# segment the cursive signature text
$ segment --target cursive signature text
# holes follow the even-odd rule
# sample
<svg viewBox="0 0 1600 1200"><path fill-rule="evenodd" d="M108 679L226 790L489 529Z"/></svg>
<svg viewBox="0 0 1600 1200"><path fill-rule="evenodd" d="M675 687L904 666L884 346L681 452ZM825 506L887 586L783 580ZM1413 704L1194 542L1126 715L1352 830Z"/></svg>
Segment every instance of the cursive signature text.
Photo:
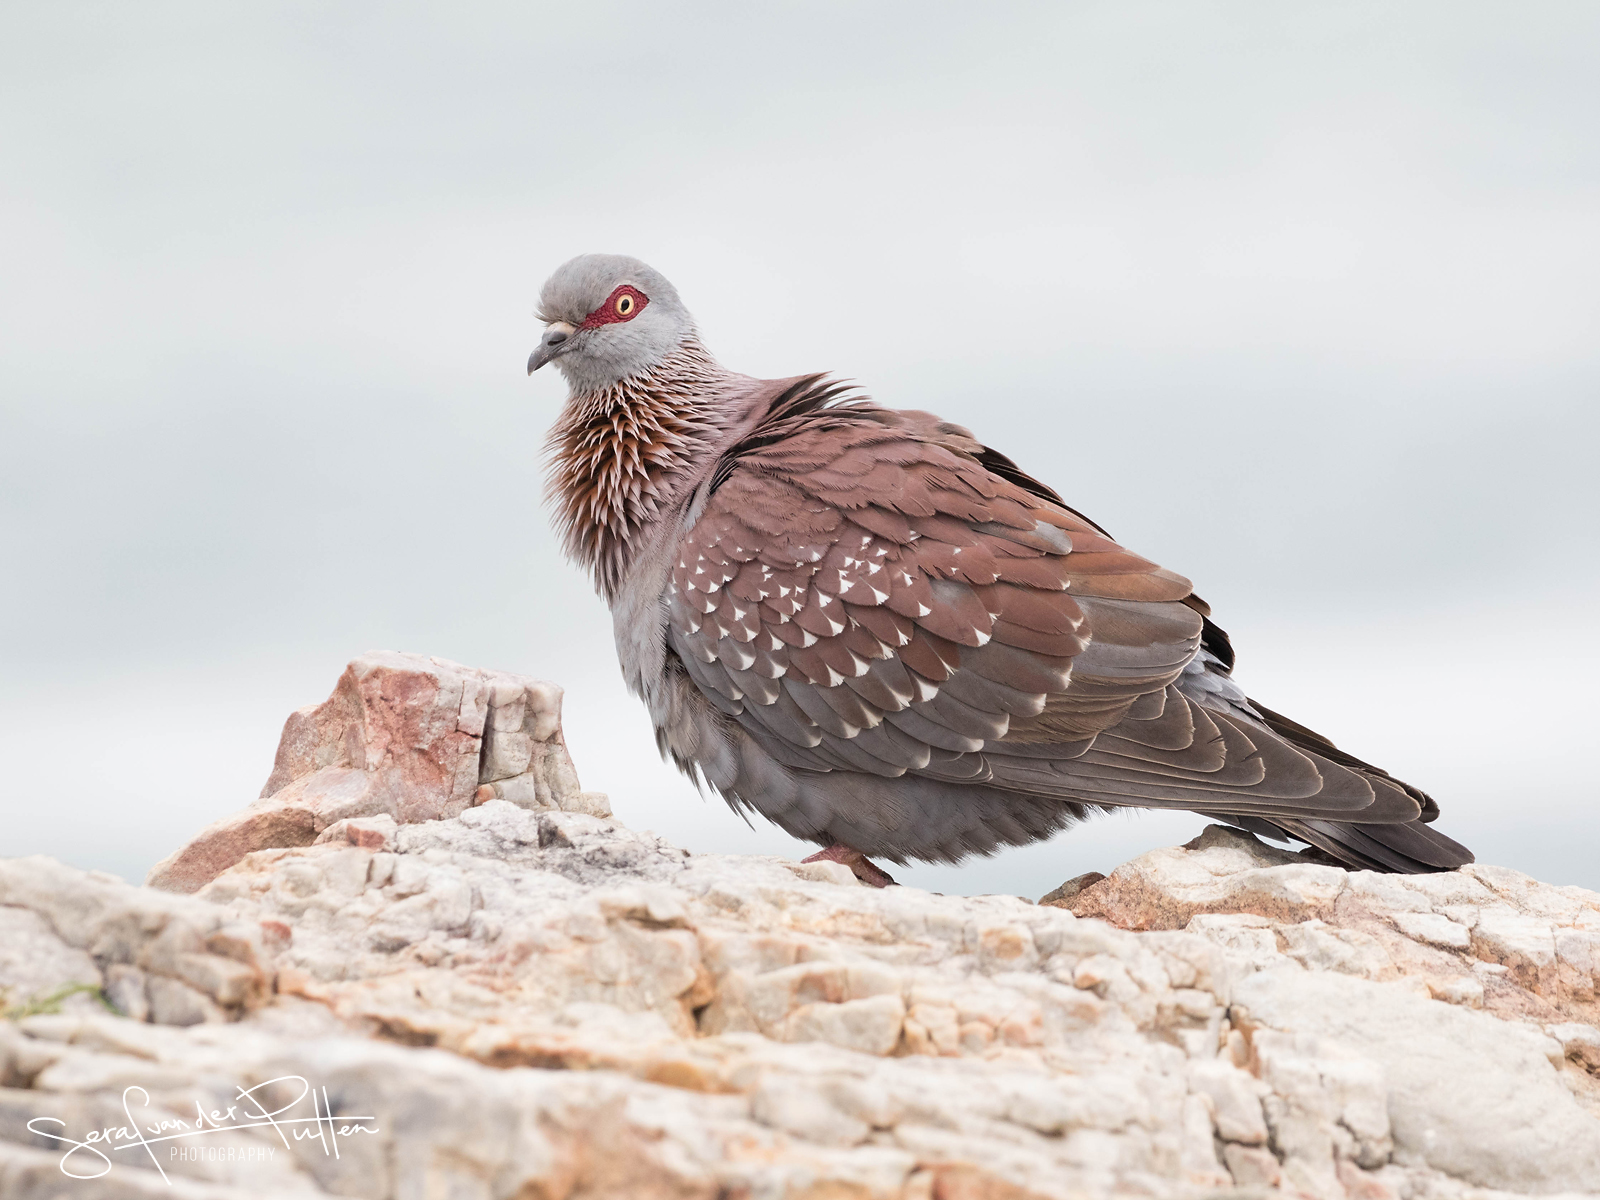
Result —
<svg viewBox="0 0 1600 1200"><path fill-rule="evenodd" d="M110 1172L113 1162L108 1152L143 1148L170 1187L156 1146L168 1142L167 1157L178 1161L207 1160L249 1161L272 1158L275 1147L233 1147L224 1155L220 1146L202 1157L198 1147L182 1146L182 1140L269 1126L286 1150L298 1142L319 1143L323 1154L339 1157L339 1139L380 1132L374 1116L335 1116L325 1086L319 1090L299 1075L272 1078L251 1088L238 1087L236 1101L224 1109L209 1109L197 1102L193 1119L149 1112L151 1096L137 1084L124 1089L122 1098L126 1123L90 1131L80 1139L65 1135L65 1122L53 1117L34 1117L26 1124L29 1131L66 1147L59 1164L63 1174L76 1179L96 1179ZM294 1094L289 1101L271 1109L262 1092L281 1084ZM138 1096L137 1106L147 1110L142 1120L133 1116L133 1097ZM310 1097L309 1115L299 1106ZM54 1124L59 1133L40 1127Z"/></svg>

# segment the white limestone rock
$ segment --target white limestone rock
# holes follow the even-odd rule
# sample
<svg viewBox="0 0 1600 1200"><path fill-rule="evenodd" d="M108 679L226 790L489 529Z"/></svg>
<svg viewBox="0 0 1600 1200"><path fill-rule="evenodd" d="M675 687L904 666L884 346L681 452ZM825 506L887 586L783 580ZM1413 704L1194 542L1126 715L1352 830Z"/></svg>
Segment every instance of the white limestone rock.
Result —
<svg viewBox="0 0 1600 1200"><path fill-rule="evenodd" d="M81 949L62 942L46 919L33 909L8 905L0 907L0 1012L17 1011L43 1004L79 1012L92 1011L96 1006L91 993L106 982L96 961Z"/></svg>
<svg viewBox="0 0 1600 1200"><path fill-rule="evenodd" d="M799 1197L964 1198L1285 1196L1330 1200L1501 1200L1514 1196L1600 1196L1600 1015L1595 994L1600 897L1485 866L1428 878L1343 872L1214 827L1189 847L1158 850L1049 904L861 887L852 875L774 859L690 854L608 818L492 797L430 820L384 811L331 820L307 844L254 849L189 896L130 886L42 859L0 859L0 983L17 1003L79 980L102 988L122 1017L87 999L0 1023L0 1196L252 1196ZM144 1088L149 1120L183 1121L239 1103L238 1091L305 1079L339 1120L374 1126L337 1142L279 1140L268 1127L205 1134L217 1156L161 1160L171 1191L143 1151L107 1151L113 1168L99 1179L64 1180L62 1149L38 1128L84 1133L125 1123L123 1089ZM525 687L502 732L556 737ZM484 756L496 773L523 766L510 739Z"/></svg>

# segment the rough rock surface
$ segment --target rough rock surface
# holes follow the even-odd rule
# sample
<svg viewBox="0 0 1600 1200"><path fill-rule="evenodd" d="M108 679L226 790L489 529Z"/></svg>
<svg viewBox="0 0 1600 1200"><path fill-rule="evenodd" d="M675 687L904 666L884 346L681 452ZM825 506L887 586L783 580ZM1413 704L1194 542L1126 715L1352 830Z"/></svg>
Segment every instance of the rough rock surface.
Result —
<svg viewBox="0 0 1600 1200"><path fill-rule="evenodd" d="M1054 1197L1311 1197L1315 1200L1484 1200L1511 1195L1600 1196L1600 896L1487 866L1423 878L1344 872L1215 826L1188 847L1158 850L1046 903L863 887L839 864L690 854L607 818L498 797L415 821L400 797L391 809L327 822L310 844L252 850L191 895L135 887L38 857L0 861L0 980L13 1005L73 982L100 987L121 1016L84 997L0 1023L0 1197L269 1196L1016 1199ZM198 1118L296 1085L312 1085L295 1114L319 1113L318 1136L295 1139L267 1126L188 1135ZM153 1150L115 1139L97 1143L113 1166L96 1179L63 1178L64 1138L130 1124L182 1132ZM69 1164L82 1176L102 1169L88 1148Z"/></svg>
<svg viewBox="0 0 1600 1200"><path fill-rule="evenodd" d="M327 701L292 712L285 725L272 772L257 803L216 823L152 869L146 883L169 891L192 892L256 849L308 845L329 825L341 819L386 814L403 823L450 817L488 799L499 798L530 808L554 808L610 815L604 796L581 792L560 728L561 688L547 682L469 667L438 658L377 650L351 662Z"/></svg>

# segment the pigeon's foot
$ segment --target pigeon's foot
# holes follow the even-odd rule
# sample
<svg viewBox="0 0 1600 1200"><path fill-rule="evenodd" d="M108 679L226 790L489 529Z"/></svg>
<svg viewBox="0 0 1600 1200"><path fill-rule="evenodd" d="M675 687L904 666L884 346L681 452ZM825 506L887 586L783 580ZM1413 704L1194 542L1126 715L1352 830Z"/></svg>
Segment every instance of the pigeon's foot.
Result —
<svg viewBox="0 0 1600 1200"><path fill-rule="evenodd" d="M863 884L879 888L894 885L895 880L860 852L840 843L835 843L801 861L805 862L832 861L846 865Z"/></svg>

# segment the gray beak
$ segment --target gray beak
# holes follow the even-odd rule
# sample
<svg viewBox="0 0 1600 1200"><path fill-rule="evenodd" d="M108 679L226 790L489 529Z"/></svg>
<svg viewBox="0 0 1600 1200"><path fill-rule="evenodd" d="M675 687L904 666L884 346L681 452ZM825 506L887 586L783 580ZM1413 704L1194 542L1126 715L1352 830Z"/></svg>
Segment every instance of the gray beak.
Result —
<svg viewBox="0 0 1600 1200"><path fill-rule="evenodd" d="M570 339L576 328L563 320L551 323L546 329L539 346L530 356L527 367L529 376L535 371L568 348Z"/></svg>

